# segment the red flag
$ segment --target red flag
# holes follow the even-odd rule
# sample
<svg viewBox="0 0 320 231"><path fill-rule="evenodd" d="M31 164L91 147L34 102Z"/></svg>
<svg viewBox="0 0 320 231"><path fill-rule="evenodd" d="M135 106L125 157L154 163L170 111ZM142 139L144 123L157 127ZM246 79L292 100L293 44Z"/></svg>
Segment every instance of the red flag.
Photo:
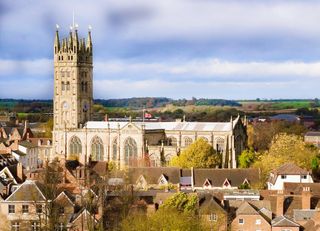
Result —
<svg viewBox="0 0 320 231"><path fill-rule="evenodd" d="M145 113L144 116L144 118L152 118L152 115L149 113Z"/></svg>

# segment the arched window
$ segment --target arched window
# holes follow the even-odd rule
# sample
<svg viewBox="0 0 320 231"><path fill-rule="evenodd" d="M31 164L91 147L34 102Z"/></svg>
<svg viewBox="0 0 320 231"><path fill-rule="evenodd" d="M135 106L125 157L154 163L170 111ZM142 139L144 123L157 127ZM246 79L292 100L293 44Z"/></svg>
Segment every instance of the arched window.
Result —
<svg viewBox="0 0 320 231"><path fill-rule="evenodd" d="M62 90L63 92L65 89L65 85L64 81L61 82Z"/></svg>
<svg viewBox="0 0 320 231"><path fill-rule="evenodd" d="M169 137L168 140L168 145L171 146L177 146L177 139L174 137Z"/></svg>
<svg viewBox="0 0 320 231"><path fill-rule="evenodd" d="M113 141L112 148L112 159L113 161L117 161L118 147L118 141L116 137Z"/></svg>
<svg viewBox="0 0 320 231"><path fill-rule="evenodd" d="M104 159L103 143L100 137L96 136L92 139L91 144L91 157L93 161L103 161Z"/></svg>
<svg viewBox="0 0 320 231"><path fill-rule="evenodd" d="M82 146L81 141L78 137L74 136L73 136L70 141L69 148L69 153L72 155L78 155L82 153Z"/></svg>
<svg viewBox="0 0 320 231"><path fill-rule="evenodd" d="M193 140L189 137L185 137L184 139L185 143L185 147L190 146L188 145L192 144Z"/></svg>
<svg viewBox="0 0 320 231"><path fill-rule="evenodd" d="M219 137L219 138L216 139L216 150L219 152L223 152L224 150L224 149L225 144L224 139Z"/></svg>
<svg viewBox="0 0 320 231"><path fill-rule="evenodd" d="M125 157L124 157L126 166L127 165L133 165L137 160L137 145L135 140L130 137L128 138L127 138L124 144L124 151Z"/></svg>
<svg viewBox="0 0 320 231"><path fill-rule="evenodd" d="M68 80L66 83L66 90L69 91L70 89L70 82ZM69 72L68 71L68 73L69 73Z"/></svg>

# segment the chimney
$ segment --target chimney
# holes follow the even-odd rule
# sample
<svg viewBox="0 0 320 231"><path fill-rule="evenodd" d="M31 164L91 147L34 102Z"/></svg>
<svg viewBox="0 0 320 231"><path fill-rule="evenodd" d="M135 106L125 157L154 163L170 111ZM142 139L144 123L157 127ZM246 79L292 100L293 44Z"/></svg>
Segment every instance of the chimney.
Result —
<svg viewBox="0 0 320 231"><path fill-rule="evenodd" d="M276 216L282 216L284 211L284 197L283 190L279 190L277 191L276 206Z"/></svg>
<svg viewBox="0 0 320 231"><path fill-rule="evenodd" d="M21 163L19 162L17 165L17 176L19 179L19 180L23 181L24 180L23 173L23 167Z"/></svg>
<svg viewBox="0 0 320 231"><path fill-rule="evenodd" d="M301 194L302 200L301 198L302 202L301 200L302 204L302 209L310 209L311 201L311 196L310 187L303 187L302 196Z"/></svg>

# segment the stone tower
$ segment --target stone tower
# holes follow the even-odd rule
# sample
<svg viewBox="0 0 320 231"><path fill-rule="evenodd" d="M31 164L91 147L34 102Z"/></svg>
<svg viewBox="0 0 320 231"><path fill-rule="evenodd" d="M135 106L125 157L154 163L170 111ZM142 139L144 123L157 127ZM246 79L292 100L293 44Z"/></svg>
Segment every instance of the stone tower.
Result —
<svg viewBox="0 0 320 231"><path fill-rule="evenodd" d="M87 42L84 38L79 39L77 30L74 26L68 37L60 40L58 29L56 31L54 45L54 131L74 129L80 128L85 122L91 119L93 100L93 86L92 43L90 29L88 32Z"/></svg>

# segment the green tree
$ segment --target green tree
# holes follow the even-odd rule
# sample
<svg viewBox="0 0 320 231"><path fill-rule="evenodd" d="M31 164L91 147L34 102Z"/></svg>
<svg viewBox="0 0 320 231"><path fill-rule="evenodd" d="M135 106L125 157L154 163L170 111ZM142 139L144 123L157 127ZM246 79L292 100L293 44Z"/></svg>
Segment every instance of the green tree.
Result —
<svg viewBox="0 0 320 231"><path fill-rule="evenodd" d="M181 212L195 212L197 207L198 201L198 199L196 195L194 194L187 194L183 192L180 192L176 193L167 199L161 206L161 208L171 209L175 209Z"/></svg>
<svg viewBox="0 0 320 231"><path fill-rule="evenodd" d="M144 213L138 213L132 214L127 217L122 221L120 226L122 231L183 231L196 231L205 230L202 225L199 217L193 214L180 212L174 209L162 208L149 216Z"/></svg>
<svg viewBox="0 0 320 231"><path fill-rule="evenodd" d="M199 139L198 139L194 142L188 147L184 150L182 151L180 155L173 158L172 159L170 163L171 166L175 166L183 168L188 168L192 167L199 168L211 168L222 165L221 164L221 155L215 151L211 145L205 140L201 138Z"/></svg>
<svg viewBox="0 0 320 231"><path fill-rule="evenodd" d="M246 168L250 167L255 160L257 156L257 154L254 150L253 148L249 148L251 149L247 149L243 151L239 157L239 167L242 168Z"/></svg>

